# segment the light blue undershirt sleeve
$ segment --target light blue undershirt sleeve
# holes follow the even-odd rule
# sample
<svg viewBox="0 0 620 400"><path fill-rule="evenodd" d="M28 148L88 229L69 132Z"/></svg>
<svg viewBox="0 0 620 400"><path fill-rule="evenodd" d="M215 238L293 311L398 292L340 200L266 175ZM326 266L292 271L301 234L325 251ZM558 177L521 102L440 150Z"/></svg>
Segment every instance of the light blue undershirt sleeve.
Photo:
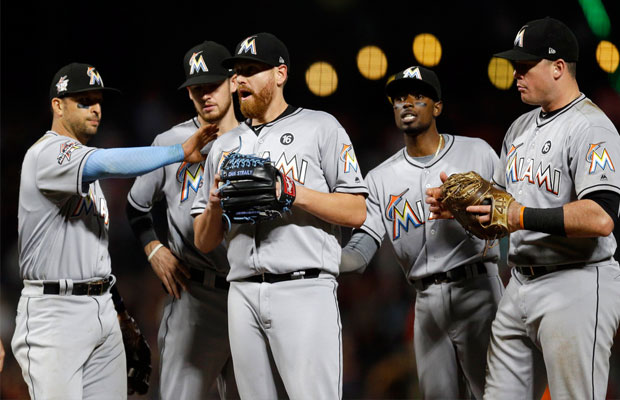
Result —
<svg viewBox="0 0 620 400"><path fill-rule="evenodd" d="M184 158L184 152L181 144L170 146L152 146L125 148L99 149L93 152L87 159L83 171L82 182L92 182L96 180L110 178L129 178L142 175L156 169L175 162L181 162Z"/></svg>

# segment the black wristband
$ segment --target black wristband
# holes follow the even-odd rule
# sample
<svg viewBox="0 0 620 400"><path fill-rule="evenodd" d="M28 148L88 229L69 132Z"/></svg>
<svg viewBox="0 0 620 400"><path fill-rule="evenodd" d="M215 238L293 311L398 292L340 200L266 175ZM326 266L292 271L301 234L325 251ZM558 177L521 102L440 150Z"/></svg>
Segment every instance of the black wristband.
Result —
<svg viewBox="0 0 620 400"><path fill-rule="evenodd" d="M525 207L523 211L523 228L528 230L562 236L566 236L564 221L564 216L563 207L549 208L535 208Z"/></svg>

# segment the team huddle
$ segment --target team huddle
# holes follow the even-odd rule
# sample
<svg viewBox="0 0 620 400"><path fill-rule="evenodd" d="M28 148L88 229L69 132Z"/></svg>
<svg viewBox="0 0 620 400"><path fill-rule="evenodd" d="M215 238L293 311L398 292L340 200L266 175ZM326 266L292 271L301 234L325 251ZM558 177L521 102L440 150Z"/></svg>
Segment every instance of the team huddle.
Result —
<svg viewBox="0 0 620 400"><path fill-rule="evenodd" d="M50 88L52 127L26 153L22 167L18 216L20 273L24 281L11 345L32 399L120 399L148 392L151 370L150 349L117 290L108 249L108 211L99 179L136 178L127 196L126 212L129 224L168 295L156 340L160 359L158 394L165 399L203 399L216 392L220 399L339 399L343 397L343 339L337 292L339 273L363 272L387 238L407 280L415 289L414 352L421 394L424 399L540 399L547 387L552 398L605 398L611 350L620 322L620 266L613 257L617 244L613 231L620 211L620 178L612 162L620 152L620 137L611 120L578 89L575 71L580 49L574 33L560 21L548 17L528 22L517 33L512 49L495 55L511 61L522 102L538 107L518 118L508 129L499 155L482 139L438 132L437 121L443 110L441 83L433 70L413 65L395 74L384 88L406 146L363 176L349 135L333 115L288 104L283 93L291 63L285 43L266 31L240 40L233 52L210 40L189 49L183 60L185 80L178 89L186 91L197 115L156 136L150 147L100 149L87 146L100 124L102 97L114 94L93 65L72 63L57 71ZM494 241L508 235L511 278L506 288L498 274L499 248ZM166 200L168 239L158 238L152 213L155 203ZM453 207L455 198L472 197L483 186L485 199ZM341 245L341 227L353 229L349 242ZM234 117L234 92L245 121Z"/></svg>

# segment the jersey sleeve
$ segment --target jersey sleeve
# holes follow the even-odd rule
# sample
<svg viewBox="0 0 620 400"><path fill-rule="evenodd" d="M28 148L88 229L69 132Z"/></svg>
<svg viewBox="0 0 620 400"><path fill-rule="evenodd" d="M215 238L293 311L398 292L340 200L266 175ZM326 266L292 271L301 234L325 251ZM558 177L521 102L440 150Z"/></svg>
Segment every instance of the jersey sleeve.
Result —
<svg viewBox="0 0 620 400"><path fill-rule="evenodd" d="M366 182L368 189L368 196L366 200L367 216L365 221L361 228L364 231L370 235L380 244L381 244L386 233L385 226L383 223L383 219L380 201L380 191L377 187L375 180L373 178L372 173L366 176Z"/></svg>
<svg viewBox="0 0 620 400"><path fill-rule="evenodd" d="M163 197L163 190L165 182L165 168L158 168L148 173L137 177L136 178L128 194L128 202L136 209L143 212L149 212L152 208L154 203ZM152 144L152 146L159 146L157 139Z"/></svg>
<svg viewBox="0 0 620 400"><path fill-rule="evenodd" d="M569 151L570 169L574 179L576 196L581 199L586 194L602 190L620 193L620 177L615 168L615 163L620 162L620 137L618 133L601 126L589 126L585 128L577 128L571 138Z"/></svg>
<svg viewBox="0 0 620 400"><path fill-rule="evenodd" d="M44 146L39 153L36 162L36 184L40 191L49 198L54 199L61 199L69 195L74 195L87 196L89 188L88 185L82 185L82 179L83 169L87 158L97 149L95 148L86 146L75 140L67 137L50 139L48 144L42 143Z"/></svg>
<svg viewBox="0 0 620 400"><path fill-rule="evenodd" d="M191 215L194 217L202 213L206 207L209 199L209 195L216 171L217 163L220 157L220 153L214 145L209 152L205 164L203 175L203 183L196 195L191 210Z"/></svg>
<svg viewBox="0 0 620 400"><path fill-rule="evenodd" d="M493 173L493 183L505 190L507 186L506 177L506 157L507 159L506 139L503 140L500 156L497 159L497 154L496 157Z"/></svg>
<svg viewBox="0 0 620 400"><path fill-rule="evenodd" d="M328 121L321 142L319 144L321 151L321 165L325 177L331 192L354 193L367 195L368 191L364 182L361 170L350 139L344 128L332 117L333 121Z"/></svg>

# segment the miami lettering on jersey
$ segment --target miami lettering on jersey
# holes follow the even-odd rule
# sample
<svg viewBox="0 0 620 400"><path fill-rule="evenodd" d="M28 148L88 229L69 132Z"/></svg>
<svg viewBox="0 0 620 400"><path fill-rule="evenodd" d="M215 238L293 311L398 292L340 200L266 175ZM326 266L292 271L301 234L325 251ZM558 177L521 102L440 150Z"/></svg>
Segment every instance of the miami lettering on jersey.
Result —
<svg viewBox="0 0 620 400"><path fill-rule="evenodd" d="M201 164L203 163L195 164L184 162L179 166L176 176L177 180L181 184L180 203L182 203L188 199L192 189L196 194L202 185L203 181L204 166ZM194 171L191 170L192 166L195 166Z"/></svg>
<svg viewBox="0 0 620 400"><path fill-rule="evenodd" d="M99 217L104 220L105 225L109 225L109 213L106 200L102 197L97 208L97 203L95 195L91 186L89 190L88 196L84 197L80 197L70 217L74 219L77 218L81 218L88 215L97 213Z"/></svg>
<svg viewBox="0 0 620 400"><path fill-rule="evenodd" d="M352 145L348 144L344 144L340 154L340 160L344 162L344 172L347 173L352 170L358 172L358 166L357 162Z"/></svg>
<svg viewBox="0 0 620 400"><path fill-rule="evenodd" d="M302 184L304 184L307 172L308 162L302 158L300 163L298 163L297 157L295 154L289 161L287 158L285 153L283 152L275 163L275 167L281 171L285 176L289 176L294 180ZM270 158L270 152L265 152L262 157Z"/></svg>
<svg viewBox="0 0 620 400"><path fill-rule="evenodd" d="M535 160L531 158L527 160L518 157L517 150L522 144L516 145L513 144L507 154L506 175L506 181L514 183L521 182L526 182L530 184L536 184L540 189L544 184L544 189L549 192L558 195L561 178L561 171L557 169L553 169L553 177L551 173L551 165L543 166L541 161L534 170Z"/></svg>
<svg viewBox="0 0 620 400"><path fill-rule="evenodd" d="M95 69L94 67L88 67L87 74L90 78L89 84L92 85L97 84L103 87L103 83L101 78L99 74Z"/></svg>
<svg viewBox="0 0 620 400"><path fill-rule="evenodd" d="M388 221L393 221L393 241L399 239L401 234L401 228L408 232L410 221L415 228L416 228L424 224L424 213L421 199L415 202L418 214L414 212L407 199L404 199L403 197L409 189L408 189L397 195L389 195L389 199L385 211L385 215ZM403 207L400 210L396 207L401 203L403 199L405 200Z"/></svg>
<svg viewBox="0 0 620 400"><path fill-rule="evenodd" d="M600 166L601 171L606 169L608 166L611 171L615 172L615 168L610 156L604 147L601 155L597 152L601 147L604 142L599 142L601 143L590 144L586 156L586 161L590 163L589 174L594 174Z"/></svg>
<svg viewBox="0 0 620 400"><path fill-rule="evenodd" d="M60 145L60 151L57 157L57 161L60 166L65 160L70 161L72 152L82 147L82 146L79 142L69 140L65 142Z"/></svg>

